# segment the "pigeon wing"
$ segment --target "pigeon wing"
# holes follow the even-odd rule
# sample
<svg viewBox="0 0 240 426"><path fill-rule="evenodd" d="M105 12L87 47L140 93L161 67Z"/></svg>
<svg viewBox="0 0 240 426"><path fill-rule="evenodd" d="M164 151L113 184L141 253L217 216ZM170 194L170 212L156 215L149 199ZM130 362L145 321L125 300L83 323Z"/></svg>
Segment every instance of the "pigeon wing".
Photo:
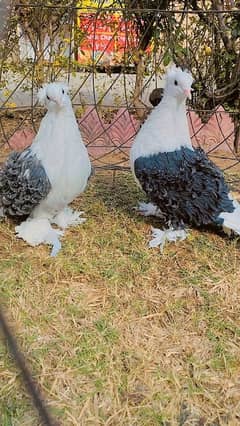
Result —
<svg viewBox="0 0 240 426"><path fill-rule="evenodd" d="M229 191L221 171L209 160L204 152L200 149L191 150L187 148L181 148L181 150L173 152L156 154L147 158L141 157L136 160L134 164L135 174L141 185L151 202L159 208L166 218L166 222L170 221L173 226L180 226L186 224L192 224L196 226L207 225L217 223L217 218L222 211L233 212L233 204L228 195Z"/></svg>
<svg viewBox="0 0 240 426"><path fill-rule="evenodd" d="M32 211L47 195L51 189L51 185L45 170L40 161L32 152L30 148L28 148L21 152L13 152L8 158L0 173L0 206L2 207L4 215L14 218L22 218L28 216Z"/></svg>

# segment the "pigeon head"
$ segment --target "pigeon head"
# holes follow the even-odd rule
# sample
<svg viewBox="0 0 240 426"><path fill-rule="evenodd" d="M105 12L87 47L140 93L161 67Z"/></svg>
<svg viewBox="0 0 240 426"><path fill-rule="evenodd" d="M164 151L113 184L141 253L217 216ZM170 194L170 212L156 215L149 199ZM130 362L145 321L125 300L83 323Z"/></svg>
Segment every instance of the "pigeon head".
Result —
<svg viewBox="0 0 240 426"><path fill-rule="evenodd" d="M53 82L53 83L46 84L39 90L38 94L38 98L39 102L49 110L54 111L58 111L67 107L72 104L69 95L69 91L68 86L64 83L57 82Z"/></svg>
<svg viewBox="0 0 240 426"><path fill-rule="evenodd" d="M166 74L166 78L165 93L177 98L177 99L181 101L186 100L186 98L192 99L191 98L191 86L193 82L193 78L191 74L191 73L186 70L182 70L179 66L178 68L174 63L168 70Z"/></svg>

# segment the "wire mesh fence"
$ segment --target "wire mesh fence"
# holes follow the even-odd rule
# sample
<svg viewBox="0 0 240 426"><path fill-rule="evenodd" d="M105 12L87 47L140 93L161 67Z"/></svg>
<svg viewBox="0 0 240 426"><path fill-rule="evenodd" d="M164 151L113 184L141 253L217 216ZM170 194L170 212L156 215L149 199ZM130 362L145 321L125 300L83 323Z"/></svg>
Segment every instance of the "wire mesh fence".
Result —
<svg viewBox="0 0 240 426"><path fill-rule="evenodd" d="M151 110L161 100L161 90L164 85L163 76L169 63L173 61L191 70L195 79L193 97L188 107L188 121L193 144L204 148L221 168L230 172L232 180L237 179L240 158L238 153L239 135L239 86L240 64L239 44L240 26L239 2L225 1L200 2L191 0L181 2L161 0L144 1L130 0L124 2L119 0L67 2L63 1L43 2L21 0L17 2L12 2L8 24L2 34L0 68L0 150L2 159L12 149L22 149L32 142L44 111L37 105L36 94L39 87L46 81L68 81L71 91L73 104L83 138L87 146L93 163L100 168L128 170L129 151L133 138Z"/></svg>

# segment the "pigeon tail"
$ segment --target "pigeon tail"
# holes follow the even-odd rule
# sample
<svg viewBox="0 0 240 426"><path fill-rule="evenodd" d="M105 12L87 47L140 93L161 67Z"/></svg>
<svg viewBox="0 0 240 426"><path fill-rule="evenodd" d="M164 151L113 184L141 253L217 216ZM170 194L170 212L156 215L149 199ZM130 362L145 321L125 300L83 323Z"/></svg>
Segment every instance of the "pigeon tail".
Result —
<svg viewBox="0 0 240 426"><path fill-rule="evenodd" d="M224 212L219 215L219 219L223 221L222 224L223 231L229 236L233 233L239 235L240 235L240 205L238 201L234 200L233 201L234 211L230 213L228 212Z"/></svg>

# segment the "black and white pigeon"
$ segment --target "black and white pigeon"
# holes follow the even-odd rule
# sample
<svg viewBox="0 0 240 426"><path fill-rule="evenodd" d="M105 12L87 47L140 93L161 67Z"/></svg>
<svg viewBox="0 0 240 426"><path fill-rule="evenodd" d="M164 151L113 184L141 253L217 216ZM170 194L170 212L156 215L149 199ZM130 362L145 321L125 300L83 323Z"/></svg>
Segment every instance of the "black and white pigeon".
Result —
<svg viewBox="0 0 240 426"><path fill-rule="evenodd" d="M222 173L216 165L210 161L203 150L192 146L188 126L186 112L186 99L191 97L191 87L193 80L192 75L187 71L173 65L166 72L164 94L160 104L155 107L137 135L131 148L130 157L131 168L137 182L146 193L150 203L139 203L139 213L148 216L152 215L160 217L164 224L164 230L152 228L154 238L149 244L151 248L159 245L162 249L166 240L173 241L186 238L186 227L190 226L201 227L207 225L213 225L221 228L228 233L240 234L240 206L238 202L232 199Z"/></svg>
<svg viewBox="0 0 240 426"><path fill-rule="evenodd" d="M67 84L56 82L42 86L38 94L39 102L47 108L47 112L42 120L37 134L31 146L23 151L11 153L0 172L0 204L2 215L18 220L22 223L15 228L18 237L22 238L30 244L35 245L45 243L53 245L52 256L56 255L61 247L59 237L64 231L51 227L52 223L57 224L60 228L64 229L68 226L85 221L80 216L82 212L74 212L68 205L80 194L84 191L91 173L91 166L87 150L82 140L70 99Z"/></svg>

